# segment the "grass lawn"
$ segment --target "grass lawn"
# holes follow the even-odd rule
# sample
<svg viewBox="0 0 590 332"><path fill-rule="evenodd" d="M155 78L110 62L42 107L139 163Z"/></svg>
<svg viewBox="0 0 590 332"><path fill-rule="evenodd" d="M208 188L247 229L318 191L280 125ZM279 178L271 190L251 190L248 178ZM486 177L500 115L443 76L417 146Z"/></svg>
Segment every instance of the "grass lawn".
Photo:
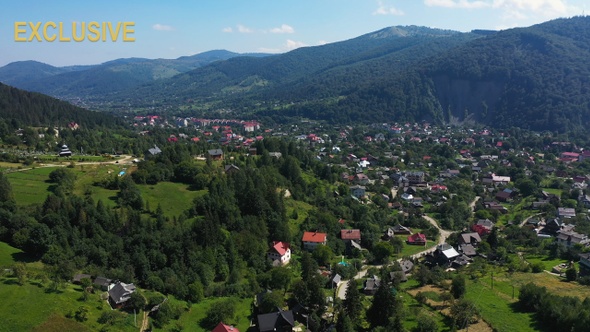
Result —
<svg viewBox="0 0 590 332"><path fill-rule="evenodd" d="M472 300L478 308L483 319L487 322L497 331L539 331L539 326L537 326L532 313L522 313L515 310L517 298L517 294L514 299L505 293L506 289L501 289L497 282L492 290L491 285L482 280L475 282L468 280L466 298Z"/></svg>
<svg viewBox="0 0 590 332"><path fill-rule="evenodd" d="M0 278L0 299L0 311L2 315L2 324L0 324L0 331L29 331L33 330L40 331L97 331L101 329L101 325L96 322L102 312L111 309L105 301L99 301L98 294L93 294L87 302L80 301L81 291L79 286L67 284L56 292L48 292L37 280L30 280L22 286L18 285L15 278ZM81 324L72 319L65 318L66 314L70 312L75 313L80 306L88 307L87 321ZM127 316L125 322L117 326L117 331L138 331L133 325L133 316Z"/></svg>
<svg viewBox="0 0 590 332"><path fill-rule="evenodd" d="M298 234L301 225L308 215L308 211L314 208L309 204L305 202L295 200L291 198L285 198L284 203L286 208L286 212L289 219L289 228L292 234ZM297 212L297 218L295 219L292 218L294 210Z"/></svg>
<svg viewBox="0 0 590 332"><path fill-rule="evenodd" d="M161 182L155 185L138 185L145 204L149 203L150 210L155 211L160 203L165 215L171 218L175 216L178 216L193 206L193 200L198 197L205 195L208 190L203 190L195 191L189 190L188 186L184 184L168 182Z"/></svg>
<svg viewBox="0 0 590 332"><path fill-rule="evenodd" d="M540 189L550 194L553 194L559 197L561 197L562 193L562 191L561 189L547 188L542 188Z"/></svg>
<svg viewBox="0 0 590 332"><path fill-rule="evenodd" d="M6 243L2 242L0 242L0 268L5 267L7 267L15 263L14 256L12 255L23 252L19 249L12 247Z"/></svg>
<svg viewBox="0 0 590 332"><path fill-rule="evenodd" d="M555 259L551 259L545 256L541 256L526 255L525 260L531 264L534 264L540 262L543 264L545 270L550 271L551 271L553 267L562 263L568 263L567 260L559 259L560 258Z"/></svg>
<svg viewBox="0 0 590 332"><path fill-rule="evenodd" d="M49 174L56 168L37 168L29 170L9 173L5 174L11 184L14 197L18 205L23 206L38 203L42 203L50 192L48 190L51 184L52 183L47 182Z"/></svg>
<svg viewBox="0 0 590 332"><path fill-rule="evenodd" d="M172 321L162 329L154 329L154 331L169 331L170 326L174 326L175 323L179 323L183 327L183 331L190 332L205 332L210 330L204 328L199 325L199 322L206 316L206 312L213 303L221 300L225 298L208 298L197 304L193 304L188 312L184 312L177 321ZM244 299L236 298L231 298L236 304L235 320L226 323L234 326L241 331L247 331L250 325L250 318L251 312L250 307L253 299L249 298ZM170 297L172 301L176 301L181 303L185 306L184 302L175 300Z"/></svg>

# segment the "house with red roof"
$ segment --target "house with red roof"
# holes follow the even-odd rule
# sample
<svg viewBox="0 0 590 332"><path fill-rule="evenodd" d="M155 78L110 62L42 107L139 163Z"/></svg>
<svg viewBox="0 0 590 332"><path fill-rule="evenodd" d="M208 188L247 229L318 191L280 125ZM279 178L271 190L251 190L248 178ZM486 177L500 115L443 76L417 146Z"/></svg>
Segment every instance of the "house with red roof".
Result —
<svg viewBox="0 0 590 332"><path fill-rule="evenodd" d="M268 259L270 259L274 267L275 266L280 266L285 265L289 263L291 257L291 253L290 244L286 242L278 241L274 241L271 248L267 255Z"/></svg>
<svg viewBox="0 0 590 332"><path fill-rule="evenodd" d="M416 233L411 235L407 237L407 244L412 245L421 245L425 246L427 241L426 236L425 234L420 233Z"/></svg>
<svg viewBox="0 0 590 332"><path fill-rule="evenodd" d="M232 326L223 324L223 322L221 322L211 331L214 332L238 332L240 331L236 328Z"/></svg>
<svg viewBox="0 0 590 332"><path fill-rule="evenodd" d="M344 242L349 241L353 240L359 242L360 242L361 238L361 233L359 229L345 229L341 230L341 238Z"/></svg>
<svg viewBox="0 0 590 332"><path fill-rule="evenodd" d="M304 232L302 239L304 249L307 250L312 251L319 245L326 245L327 241L327 234L325 233L313 232Z"/></svg>

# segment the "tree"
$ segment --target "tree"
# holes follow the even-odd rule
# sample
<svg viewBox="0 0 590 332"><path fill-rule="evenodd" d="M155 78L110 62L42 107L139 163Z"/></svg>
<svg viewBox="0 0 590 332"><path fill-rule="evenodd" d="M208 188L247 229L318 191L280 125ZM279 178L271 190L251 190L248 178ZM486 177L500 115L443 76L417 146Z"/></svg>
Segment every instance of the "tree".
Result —
<svg viewBox="0 0 590 332"><path fill-rule="evenodd" d="M360 315L362 311L363 307L361 294L359 292L357 283L355 279L350 279L347 284L345 299L343 303L344 312L349 316L352 321L356 321Z"/></svg>
<svg viewBox="0 0 590 332"><path fill-rule="evenodd" d="M277 308L282 308L284 305L284 299L282 295L278 292L266 292L262 297L261 302L259 305L259 311L262 313L268 313L273 312L277 310Z"/></svg>
<svg viewBox="0 0 590 332"><path fill-rule="evenodd" d="M463 297L466 291L466 283L465 278L462 274L458 274L452 279L451 292L452 294L455 299L458 299Z"/></svg>
<svg viewBox="0 0 590 332"><path fill-rule="evenodd" d="M130 299L128 300L126 304L128 309L139 311L143 309L146 305L146 300L142 294L138 291L134 291L130 296Z"/></svg>
<svg viewBox="0 0 590 332"><path fill-rule="evenodd" d="M273 289L283 289L285 295L290 286L292 279L292 273L290 269L286 267L282 266L280 267L276 267L271 270L270 287Z"/></svg>
<svg viewBox="0 0 590 332"><path fill-rule="evenodd" d="M203 286L201 282L197 280L188 286L188 292L189 290L188 297L189 295L188 300L189 300L193 303L199 303L204 297L204 291Z"/></svg>
<svg viewBox="0 0 590 332"><path fill-rule="evenodd" d="M4 209L9 211L14 212L16 208L16 202L14 198L11 185L6 176L2 173L0 173L0 209Z"/></svg>
<svg viewBox="0 0 590 332"><path fill-rule="evenodd" d="M476 320L479 313L474 303L470 300L463 298L454 302L450 309L452 318L455 325L460 329L464 328L468 325Z"/></svg>
<svg viewBox="0 0 590 332"><path fill-rule="evenodd" d="M575 281L577 278L577 271L574 265L573 265L566 269L565 275L567 281Z"/></svg>
<svg viewBox="0 0 590 332"><path fill-rule="evenodd" d="M417 318L418 323L416 328L415 331L418 332L434 332L438 331L438 325L436 321L428 312L422 311L421 311Z"/></svg>
<svg viewBox="0 0 590 332"><path fill-rule="evenodd" d="M234 301L230 299L225 299L213 303L207 311L205 317L202 322L205 327L212 329L220 322L229 322L233 320L235 315L236 305Z"/></svg>
<svg viewBox="0 0 590 332"><path fill-rule="evenodd" d="M323 265L325 266L329 264L334 255L330 247L323 245L318 245L314 250L312 254L313 258L319 263L317 264Z"/></svg>
<svg viewBox="0 0 590 332"><path fill-rule="evenodd" d="M373 246L373 250L371 251L375 258L375 261L383 263L387 262L390 256L394 253L394 249L392 245L388 242L380 242Z"/></svg>
<svg viewBox="0 0 590 332"><path fill-rule="evenodd" d="M16 263L13 267L13 272L18 281L19 285L23 285L26 283L28 274L26 265L24 263L18 262L20 263Z"/></svg>
<svg viewBox="0 0 590 332"><path fill-rule="evenodd" d="M403 304L396 297L396 292L385 283L381 283L381 284L374 296L372 303L366 314L369 321L372 327L383 326L388 326L390 318L393 320L400 320L403 315Z"/></svg>
<svg viewBox="0 0 590 332"><path fill-rule="evenodd" d="M83 322L87 320L88 319L87 316L89 311L88 307L84 306L80 306L75 313L75 319L80 322Z"/></svg>
<svg viewBox="0 0 590 332"><path fill-rule="evenodd" d="M351 319L344 311L340 311L338 315L338 319L336 325L336 331L339 332L354 332L355 330L354 326Z"/></svg>

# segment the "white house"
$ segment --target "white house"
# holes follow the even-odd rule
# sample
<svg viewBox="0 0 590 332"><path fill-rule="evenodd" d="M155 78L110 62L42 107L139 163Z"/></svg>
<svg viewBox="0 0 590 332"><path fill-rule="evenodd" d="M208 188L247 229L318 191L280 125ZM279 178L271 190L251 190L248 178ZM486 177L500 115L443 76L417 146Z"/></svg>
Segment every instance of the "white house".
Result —
<svg viewBox="0 0 590 332"><path fill-rule="evenodd" d="M285 265L289 263L291 257L291 253L290 244L285 242L279 241L273 241L272 247L268 253L268 257L272 262L273 266L280 266Z"/></svg>

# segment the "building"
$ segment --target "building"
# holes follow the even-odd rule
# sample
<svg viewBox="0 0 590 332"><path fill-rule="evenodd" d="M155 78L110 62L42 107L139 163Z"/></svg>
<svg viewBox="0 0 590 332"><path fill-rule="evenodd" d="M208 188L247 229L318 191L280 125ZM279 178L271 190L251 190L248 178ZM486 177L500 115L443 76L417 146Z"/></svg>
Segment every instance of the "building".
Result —
<svg viewBox="0 0 590 332"><path fill-rule="evenodd" d="M312 251L319 245L326 245L327 243L327 234L325 233L313 232L304 232L302 239L304 249L307 250Z"/></svg>
<svg viewBox="0 0 590 332"><path fill-rule="evenodd" d="M58 154L59 157L68 157L72 156L72 153L65 143L64 145L62 145L60 152Z"/></svg>
<svg viewBox="0 0 590 332"><path fill-rule="evenodd" d="M351 186L350 188L352 196L353 196L360 199L366 195L366 189L364 186L358 185L354 185L356 186Z"/></svg>
<svg viewBox="0 0 590 332"><path fill-rule="evenodd" d="M406 242L410 245L420 245L425 246L427 242L426 235L421 233L416 233L409 236L408 237Z"/></svg>
<svg viewBox="0 0 590 332"><path fill-rule="evenodd" d="M365 282L363 290L364 294L369 295L374 295L377 291L379 287L381 282L379 278L378 277L374 275L373 277L368 278Z"/></svg>
<svg viewBox="0 0 590 332"><path fill-rule="evenodd" d="M349 241L355 241L360 242L361 240L361 233L359 229L345 229L341 230L341 239L346 242Z"/></svg>
<svg viewBox="0 0 590 332"><path fill-rule="evenodd" d="M220 149L211 149L213 150L208 150L208 157L212 160L223 160L223 151Z"/></svg>
<svg viewBox="0 0 590 332"><path fill-rule="evenodd" d="M421 171L415 171L413 172L407 172L405 175L405 176L409 181L410 184L416 184L423 183L425 179L425 173Z"/></svg>
<svg viewBox="0 0 590 332"><path fill-rule="evenodd" d="M136 288L134 284L127 284L122 282L118 282L108 291L109 297L109 301L114 309L115 307L119 308L125 305L126 302L131 298L131 294L135 292Z"/></svg>
<svg viewBox="0 0 590 332"><path fill-rule="evenodd" d="M295 324L294 316L292 310L284 311L279 309L279 311L271 313L263 314L257 316L258 324L258 328L260 332L268 332L272 331L277 332L291 332Z"/></svg>
<svg viewBox="0 0 590 332"><path fill-rule="evenodd" d="M240 331L236 328L232 326L228 325L226 325L222 322L221 322L211 331L214 332L238 332Z"/></svg>
<svg viewBox="0 0 590 332"><path fill-rule="evenodd" d="M280 266L285 265L289 263L291 257L291 253L290 244L286 242L277 241L273 241L272 247L271 248L267 255L268 259L270 259L274 267L275 266Z"/></svg>

